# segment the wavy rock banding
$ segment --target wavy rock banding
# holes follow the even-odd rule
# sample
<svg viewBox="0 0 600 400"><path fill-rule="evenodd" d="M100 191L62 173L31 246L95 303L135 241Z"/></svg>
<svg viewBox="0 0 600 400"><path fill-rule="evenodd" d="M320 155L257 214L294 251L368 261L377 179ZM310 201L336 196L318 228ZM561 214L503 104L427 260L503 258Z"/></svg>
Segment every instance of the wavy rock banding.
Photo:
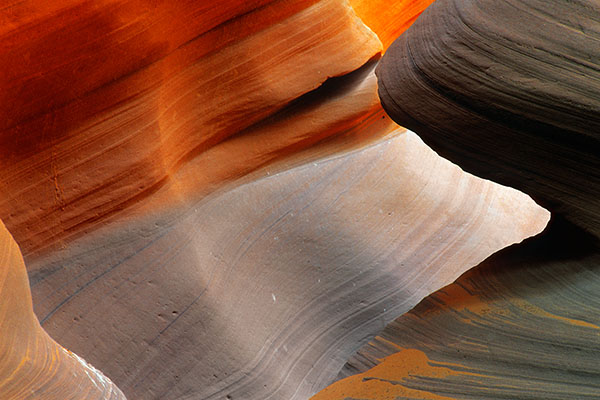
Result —
<svg viewBox="0 0 600 400"><path fill-rule="evenodd" d="M204 2L160 2L154 10L143 6L146 2L139 0L123 2L107 1L94 5L79 2L43 7L26 2L7 9L16 15L13 27L0 39L6 49L1 68L11 72L0 76L5 98L0 127L1 168L0 189L5 194L0 201L0 215L27 254L61 243L149 196L164 185L186 161L272 114L296 98L315 89L330 77L346 74L360 67L381 50L380 41L354 14L349 6L339 1L274 1L259 7L242 2L209 8ZM205 175L220 174L229 167L214 163ZM42 62L27 61L42 46L45 50L37 55ZM67 36L75 28L83 31Z"/></svg>
<svg viewBox="0 0 600 400"><path fill-rule="evenodd" d="M600 302L598 298L600 287L600 246L597 238L563 220L552 221L544 233L501 251L461 277L456 282L429 296L415 308L386 327L378 337L360 350L342 370L341 380L315 396L314 400L355 398L381 400L381 393L423 399L503 399L507 398L520 399L540 398L549 399L598 399L600 377Z"/></svg>
<svg viewBox="0 0 600 400"><path fill-rule="evenodd" d="M559 1L550 3L541 0L479 1L441 0L432 4L409 30L389 48L378 70L380 96L385 109L394 120L416 132L441 155L477 175L524 191L550 210L561 214L596 235L600 235L600 200L600 49L600 7L596 1Z"/></svg>
<svg viewBox="0 0 600 400"><path fill-rule="evenodd" d="M17 245L0 220L0 338L0 394L3 399L56 399L125 400L124 395L111 381L81 358L65 349L52 340L41 327L33 312L30 289L22 256Z"/></svg>
<svg viewBox="0 0 600 400"><path fill-rule="evenodd" d="M385 45L430 3L426 1L390 7L386 15L398 16L396 27L381 20L369 30L346 1L315 1L159 2L108 0L97 2L21 2L2 8L0 35L5 103L1 128L0 214L24 251L35 311L44 329L61 343L106 373L130 399L305 399L332 382L350 355L394 318L495 251L542 231L549 214L520 192L471 176L429 150L413 133L392 123L379 104L374 68ZM81 396L122 399L122 393L111 384L102 389L94 369L52 342L34 319L26 290L16 304L28 310L23 320L30 335L59 356L55 369L48 368L47 351L30 346L5 348L17 362L1 364L0 397L53 400ZM26 351L37 379L18 366ZM14 339L23 333L6 321L0 328ZM17 294L5 291L0 298L0 306L11 306ZM358 15L371 18L366 2L356 1Z"/></svg>
<svg viewBox="0 0 600 400"><path fill-rule="evenodd" d="M410 29L391 46L378 67L379 91L384 107L395 121L417 131L433 149L474 173L522 189L544 204L555 214L548 228L540 235L500 251L450 285L427 297L415 309L388 325L380 335L351 358L340 374L341 380L315 396L315 400L356 398L380 400L401 397L425 399L565 399L597 399L600 392L600 305L599 298L600 234L599 123L600 9L595 1L545 2L531 0L502 2L437 0Z"/></svg>

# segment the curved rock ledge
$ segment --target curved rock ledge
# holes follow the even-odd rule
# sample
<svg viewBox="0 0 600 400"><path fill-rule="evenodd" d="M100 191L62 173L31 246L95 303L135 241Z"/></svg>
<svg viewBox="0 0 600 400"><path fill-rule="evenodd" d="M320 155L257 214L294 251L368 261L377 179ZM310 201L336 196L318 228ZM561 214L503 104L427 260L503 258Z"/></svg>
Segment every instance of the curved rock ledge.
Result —
<svg viewBox="0 0 600 400"><path fill-rule="evenodd" d="M395 317L409 310L423 297L446 284L496 250L543 229L549 215L524 194L468 175L430 150L413 133L404 133L367 149L312 163L260 179L188 206L181 215L157 214L121 225L108 226L33 264L32 290L36 311L45 329L67 347L86 358L113 379L129 398L183 398L304 399L331 383L349 356Z"/></svg>
<svg viewBox="0 0 600 400"><path fill-rule="evenodd" d="M385 109L394 120L419 134L423 140L441 155L476 175L525 191L549 210L559 213L596 235L600 235L600 90L600 5L595 1L557 1L549 3L543 0L476 1L441 0L432 4L408 31L389 48L378 69L379 92Z"/></svg>
<svg viewBox="0 0 600 400"><path fill-rule="evenodd" d="M450 285L426 298L415 308L386 327L378 337L360 350L344 368L341 377L359 373L336 383L320 393L313 400L360 398L381 400L402 397L425 399L535 399L597 399L600 392L600 302L598 296L600 289L600 248L598 239L567 222L559 220L552 222L543 234L497 253Z"/></svg>

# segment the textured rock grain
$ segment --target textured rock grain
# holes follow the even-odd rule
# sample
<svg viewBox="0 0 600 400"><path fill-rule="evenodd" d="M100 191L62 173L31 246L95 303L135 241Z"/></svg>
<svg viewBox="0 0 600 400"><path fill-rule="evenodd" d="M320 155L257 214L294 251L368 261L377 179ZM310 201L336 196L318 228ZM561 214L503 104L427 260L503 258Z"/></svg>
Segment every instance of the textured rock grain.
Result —
<svg viewBox="0 0 600 400"><path fill-rule="evenodd" d="M393 119L416 132L440 154L476 175L517 188L529 194L547 208L563 215L596 235L600 233L600 7L597 1L490 0L478 1L441 0L432 4L409 30L389 48L378 69L379 91L384 106Z"/></svg>
<svg viewBox="0 0 600 400"><path fill-rule="evenodd" d="M111 376L129 398L183 398L304 399L331 383L349 356L390 321L413 307L421 298L448 283L494 251L543 229L549 215L528 197L513 190L472 177L430 151L413 133L403 133L362 151L315 162L250 182L230 191L192 204L179 216L153 214L121 226L108 226L73 243L64 250L37 262L31 284L37 312L45 329L69 348L82 355ZM366 124L364 134L378 125Z"/></svg>
<svg viewBox="0 0 600 400"><path fill-rule="evenodd" d="M59 244L150 196L190 159L286 106L289 102L319 87L327 78L346 74L358 68L382 50L378 38L358 19L346 2L333 0L307 1L300 0L237 2L160 1L152 6L144 0L94 2L53 2L43 7L30 0L2 9L2 16L10 21L0 39L3 56L0 61L3 106L0 112L0 190L4 195L0 201L0 215L26 255ZM213 165L209 175L227 170L227 163Z"/></svg>
<svg viewBox="0 0 600 400"><path fill-rule="evenodd" d="M0 220L0 398L10 400L30 400L43 398L45 400L77 400L83 398L93 400L125 400L124 395L108 378L77 356L63 348L51 339L41 327L33 312L30 289L22 256L17 245Z"/></svg>
<svg viewBox="0 0 600 400"><path fill-rule="evenodd" d="M313 400L369 399L378 400L390 398L379 395L386 392L399 396L423 399L600 399L600 324L600 249L598 239L565 221L553 221L543 234L497 253L450 285L426 298L415 308L386 327L380 335L352 357L340 377L361 373L339 381L316 396Z"/></svg>

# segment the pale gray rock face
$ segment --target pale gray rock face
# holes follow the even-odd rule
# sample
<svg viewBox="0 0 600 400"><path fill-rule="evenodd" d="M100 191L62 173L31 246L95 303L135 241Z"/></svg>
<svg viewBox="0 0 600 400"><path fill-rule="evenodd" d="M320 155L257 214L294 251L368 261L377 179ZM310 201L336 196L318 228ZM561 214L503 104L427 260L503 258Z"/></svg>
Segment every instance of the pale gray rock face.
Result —
<svg viewBox="0 0 600 400"><path fill-rule="evenodd" d="M520 192L473 177L435 154L411 131L360 151L322 160L267 177L186 206L181 213L146 216L135 222L111 225L70 244L67 248L31 265L32 292L36 312L47 332L107 374L130 399L276 399L305 399L333 381L348 357L392 320L411 309L423 297L445 285L495 251L543 229L549 214Z"/></svg>

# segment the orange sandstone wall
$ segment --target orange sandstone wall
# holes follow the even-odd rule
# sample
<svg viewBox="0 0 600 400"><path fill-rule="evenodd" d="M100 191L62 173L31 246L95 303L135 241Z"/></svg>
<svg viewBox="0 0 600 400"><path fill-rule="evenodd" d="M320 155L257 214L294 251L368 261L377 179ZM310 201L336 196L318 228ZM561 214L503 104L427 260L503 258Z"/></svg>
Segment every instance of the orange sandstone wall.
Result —
<svg viewBox="0 0 600 400"><path fill-rule="evenodd" d="M379 0L350 0L350 3L357 14L367 26L374 31L382 42L385 49L387 49L391 43L407 29L411 26L418 17L434 0L397 0L393 1Z"/></svg>
<svg viewBox="0 0 600 400"><path fill-rule="evenodd" d="M354 14L349 6L340 1L204 2L148 2L147 1L55 2L41 6L32 1L9 6L1 14L7 22L0 37L0 46L3 50L0 80L2 103L0 130L0 191L5 194L0 202L0 215L27 254L56 244L129 207L162 187L185 162L273 113L303 94L315 89L330 77L346 74L361 66L381 50L380 41ZM229 167L225 163L208 167L204 175L216 174Z"/></svg>

